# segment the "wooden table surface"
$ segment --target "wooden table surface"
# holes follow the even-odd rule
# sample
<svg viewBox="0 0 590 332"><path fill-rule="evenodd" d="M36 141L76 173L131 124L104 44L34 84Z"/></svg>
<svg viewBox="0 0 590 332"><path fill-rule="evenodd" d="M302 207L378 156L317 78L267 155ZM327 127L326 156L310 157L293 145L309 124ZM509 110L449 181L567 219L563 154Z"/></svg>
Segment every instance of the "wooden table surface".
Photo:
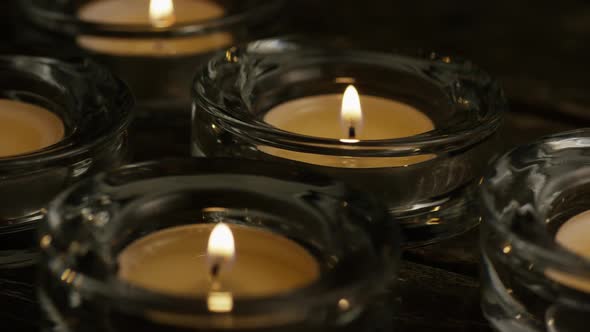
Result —
<svg viewBox="0 0 590 332"><path fill-rule="evenodd" d="M314 38L324 38L336 43L383 50L416 49L434 50L471 59L500 80L510 101L511 109L503 129L504 148L531 141L544 135L590 125L590 90L586 78L590 71L590 6L581 1L540 2L536 1L474 1L460 0L455 2L370 0L352 2L301 0L290 4L283 17L276 18L286 22L283 32L304 35ZM400 296L389 300L398 304L399 312L389 314L381 325L381 331L426 331L431 332L492 331L480 314L478 232L474 230L459 237L426 247L410 250L404 253L400 281ZM0 322L3 331L37 331L43 324L35 294L34 268L0 271ZM164 125L156 119L144 117L134 123L130 131L130 141L135 161L174 156L189 156L189 123L187 114ZM0 34L3 38L2 53L31 53L30 42L41 42L23 32L22 15L15 13L13 0L0 4ZM13 329L4 329L7 323Z"/></svg>

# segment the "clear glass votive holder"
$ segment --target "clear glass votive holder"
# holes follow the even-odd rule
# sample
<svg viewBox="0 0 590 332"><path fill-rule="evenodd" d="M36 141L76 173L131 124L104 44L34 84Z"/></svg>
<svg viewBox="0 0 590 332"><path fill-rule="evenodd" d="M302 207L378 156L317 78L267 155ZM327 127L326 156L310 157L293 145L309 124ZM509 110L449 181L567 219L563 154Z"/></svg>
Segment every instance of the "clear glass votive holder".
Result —
<svg viewBox="0 0 590 332"><path fill-rule="evenodd" d="M49 220L39 234L43 255L41 285L41 303L58 328L79 331L126 331L130 329L145 331L182 331L186 330L213 331L345 331L352 326L358 331L360 321L366 318L375 299L395 282L399 258L399 229L391 222L384 208L367 194L352 191L328 178L295 168L257 161L194 158L190 159L140 163L104 173L76 185L59 196L50 207ZM138 239L144 240L153 234L179 227L201 227L220 222L240 229L261 230L296 243L313 257L319 267L319 277L304 286L274 294L233 296L233 306L223 311L215 311L209 305L207 291L197 294L173 294L127 281L120 276L123 266L122 252ZM236 260L240 260L240 236L236 235ZM196 262L185 267L187 272L198 267ZM287 249L267 247L273 254ZM287 259L280 264L287 267L294 263ZM380 324L374 319L368 319L366 324ZM145 273L156 275L157 271L151 270Z"/></svg>
<svg viewBox="0 0 590 332"><path fill-rule="evenodd" d="M484 220L481 230L481 243L483 254L483 312L495 329L502 332L579 332L588 330L587 318L590 312L590 261L566 248L567 244L556 241L556 234L570 218L590 208L590 130L582 129L547 137L528 145L518 147L497 160L482 186Z"/></svg>
<svg viewBox="0 0 590 332"><path fill-rule="evenodd" d="M334 49L314 46L296 39L267 39L233 48L217 55L197 73L193 86L192 155L225 156L286 162L328 174L362 190L373 193L384 202L393 216L401 222L408 246L428 244L463 232L477 225L480 219L476 204L476 191L483 169L496 151L496 131L500 125L506 102L496 82L469 62L431 54L424 56L411 56L355 50ZM434 123L434 129L418 135L389 139L363 140L355 142L308 136L279 129L265 122L264 118L275 106L300 98L325 94L342 94L348 84L354 84L362 95L374 96L396 101L414 107L424 113ZM306 162L305 157L339 159L342 165L325 165ZM397 112L393 109L380 109L382 113ZM359 167L366 161L374 166ZM283 157L289 155L299 156L295 158Z"/></svg>
<svg viewBox="0 0 590 332"><path fill-rule="evenodd" d="M209 18L184 19L169 26L156 26L149 22L137 22L137 18L149 12L149 1L135 1L132 9L119 9L120 13L84 14L84 7L98 3L102 0L68 0L64 1L22 0L22 7L29 20L48 34L44 39L59 38L59 42L72 53L89 56L96 61L105 65L129 85L140 107L140 114L158 112L183 112L188 115L190 107L190 85L195 69L209 58L212 52L251 40L272 34L278 25L276 19L284 0L246 0L242 1L220 0L194 1L198 3L203 2L222 14ZM108 15L119 17L129 16L129 23L114 22L108 19ZM178 6L174 9L178 11L173 17L182 17L191 14L183 13L183 6ZM179 1L184 4L190 1ZM138 6L146 8L134 8Z"/></svg>
<svg viewBox="0 0 590 332"><path fill-rule="evenodd" d="M0 97L39 106L56 115L64 122L64 137L61 141L40 150L14 156L0 157L0 256L0 268L17 267L33 263L38 256L35 227L44 220L48 202L68 186L84 177L123 163L127 152L126 130L130 120L130 112L133 106L133 98L125 85L113 77L105 69L87 61L77 62L66 62L45 58L18 56L1 56L0 61Z"/></svg>

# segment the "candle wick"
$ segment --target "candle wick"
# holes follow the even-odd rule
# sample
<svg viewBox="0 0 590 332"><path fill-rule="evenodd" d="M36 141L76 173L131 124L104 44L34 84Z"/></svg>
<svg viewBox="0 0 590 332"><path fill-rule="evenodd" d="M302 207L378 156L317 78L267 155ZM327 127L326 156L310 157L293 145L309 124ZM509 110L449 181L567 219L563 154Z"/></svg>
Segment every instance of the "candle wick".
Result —
<svg viewBox="0 0 590 332"><path fill-rule="evenodd" d="M356 131L355 127L351 124L349 128L348 133L349 139L355 139L356 137Z"/></svg>
<svg viewBox="0 0 590 332"><path fill-rule="evenodd" d="M210 275L211 281L211 285L210 287L211 291L217 291L221 290L221 283L219 279L219 275L221 270L221 264L219 263L215 263L211 266Z"/></svg>
<svg viewBox="0 0 590 332"><path fill-rule="evenodd" d="M218 276L221 268L221 265L218 263L216 263L212 265L211 270L211 275L212 279L217 279Z"/></svg>

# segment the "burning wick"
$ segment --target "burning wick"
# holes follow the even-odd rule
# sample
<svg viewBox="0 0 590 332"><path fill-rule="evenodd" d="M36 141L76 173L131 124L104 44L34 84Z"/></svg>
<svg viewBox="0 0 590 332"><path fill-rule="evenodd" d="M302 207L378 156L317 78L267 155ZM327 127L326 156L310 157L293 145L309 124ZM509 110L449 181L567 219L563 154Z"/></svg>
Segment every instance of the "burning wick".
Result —
<svg viewBox="0 0 590 332"><path fill-rule="evenodd" d="M235 256L235 244L232 232L228 225L223 223L218 223L213 229L209 238L207 251L210 267L210 274L213 281L217 280L223 268L230 266Z"/></svg>
<svg viewBox="0 0 590 332"><path fill-rule="evenodd" d="M348 133L349 139L355 139L356 137L356 132L355 128L351 123L351 126L349 128L349 135Z"/></svg>
<svg viewBox="0 0 590 332"><path fill-rule="evenodd" d="M223 268L231 267L231 263L235 257L235 241L231 230L227 224L219 223L213 228L208 241L207 254L209 259L211 283L211 290L207 299L207 303L208 307L211 312L223 313L232 311L233 307L233 297L231 292L222 291L222 286L219 280L220 274Z"/></svg>
<svg viewBox="0 0 590 332"><path fill-rule="evenodd" d="M358 142L357 137L362 121L362 111L358 92L353 85L349 85L344 92L341 109L341 122L347 133L347 139L342 139L343 142Z"/></svg>
<svg viewBox="0 0 590 332"><path fill-rule="evenodd" d="M220 268L221 265L218 263L214 263L212 267L211 268L211 274L212 278L216 279L219 274Z"/></svg>

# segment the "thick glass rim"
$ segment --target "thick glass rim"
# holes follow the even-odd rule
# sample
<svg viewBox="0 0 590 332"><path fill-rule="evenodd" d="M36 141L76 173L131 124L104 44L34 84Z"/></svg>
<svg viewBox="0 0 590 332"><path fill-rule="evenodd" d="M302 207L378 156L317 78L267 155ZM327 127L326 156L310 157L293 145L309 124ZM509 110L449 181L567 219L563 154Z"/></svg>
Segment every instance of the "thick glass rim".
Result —
<svg viewBox="0 0 590 332"><path fill-rule="evenodd" d="M502 121L502 116L507 107L503 94L495 81L469 61L442 56L430 53L417 57L391 53L375 52L363 50L334 49L319 46L298 37L289 36L256 41L228 49L217 54L196 73L192 88L194 106L224 122L227 130L233 134L260 144L266 144L276 147L311 153L359 156L408 156L429 153L442 153L454 151L476 144L496 132ZM236 115L235 107L246 107L242 105L227 107L220 102L225 99L239 100L248 95L248 91L222 90L214 80L221 70L230 71L234 81L244 85L242 74L249 71L256 75L257 71L263 74L271 59L270 66L291 61L302 61L311 66L327 61L376 66L392 70L408 71L425 80L437 79L448 88L453 89L453 85L463 80L479 84L478 89L469 88L469 92L478 96L482 103L479 107L486 108L486 115L458 128L444 128L413 136L393 139L373 140L365 140L354 143L333 139L306 136L281 130L254 118L245 121ZM425 74L426 70L438 73L436 77ZM465 102L459 99L452 102ZM327 55L329 60L322 59Z"/></svg>
<svg viewBox="0 0 590 332"><path fill-rule="evenodd" d="M81 78L90 84L96 97L103 100L104 104L92 106L102 108L103 112L109 112L112 118L109 127L103 128L100 137L94 137L89 141L80 142L73 137L67 136L62 141L41 150L26 154L0 158L0 171L18 173L30 168L38 169L45 166L84 154L93 149L103 146L122 134L128 127L132 119L132 110L134 106L134 98L125 84L120 80L116 78L106 69L89 61L84 59L67 62L51 58L16 55L0 56L0 67L20 72L24 75L32 75L40 80L45 79L34 71L41 67L48 70L55 70L67 78L56 82L62 90L74 89L68 78ZM85 111L91 105L74 105L77 109ZM116 91L117 95L111 95L112 91Z"/></svg>
<svg viewBox="0 0 590 332"><path fill-rule="evenodd" d="M23 0L21 5L30 20L46 28L59 31L71 35L77 35L81 34L126 37L169 37L205 34L214 31L228 29L234 26L267 19L271 13L275 12L284 5L285 0L256 0L244 10L214 19L200 20L179 24L164 28L160 28L147 24L111 24L99 23L83 20L76 16L46 8L36 0Z"/></svg>
<svg viewBox="0 0 590 332"><path fill-rule="evenodd" d="M180 314L188 314L200 317L211 314L204 305L206 297L183 296L166 294L131 285L117 278L108 278L100 280L90 275L69 269L67 255L57 255L58 249L50 244L44 247L45 255L52 255L57 258L47 267L58 279L65 271L76 278L67 283L83 294L89 294L104 299L115 301L120 305L128 305L147 310L168 310ZM337 304L339 299L349 297L351 292L358 296L369 296L377 291L379 287L389 281L396 264L389 255L398 257L398 253L376 252L376 264L371 265L375 268L362 279L356 279L352 282L322 290L320 293L314 292L312 296L307 296L309 289L305 288L281 295L242 298L238 297L233 300L236 310L226 314L239 318L243 314L265 314L278 310L306 310L311 306L332 303ZM108 181L104 181L108 174L131 174L137 172L132 181L141 180L143 175L154 169L157 175L156 179L183 172L193 170L200 165L210 168L225 165L234 165L235 170L241 170L245 163L249 168L275 164L271 163L247 160L239 160L241 166L236 166L236 160L229 158L188 158L186 159L166 159L158 161L151 161L128 165L79 182L58 196L50 205L46 230L42 237L48 235L54 239L60 237L65 227L70 232L74 230L64 222L60 215L67 206L69 200L74 199L73 194L82 188L92 188L90 194L100 197L100 188L110 187ZM375 224L385 222L387 217L384 208L382 213L378 211L367 211L368 217ZM291 172L296 170L277 163L276 167L282 172ZM393 246L399 245L399 235L394 235ZM212 318L224 319L224 314ZM329 194L313 191L320 196ZM207 172L206 174L225 174ZM320 176L310 172L314 177ZM399 231L394 224L393 229ZM248 173L235 173L244 175ZM348 187L343 186L347 192Z"/></svg>
<svg viewBox="0 0 590 332"><path fill-rule="evenodd" d="M569 274L590 277L590 259L573 253L557 243L544 227L548 205L544 200L548 198L548 189L555 189L554 185L568 174L560 174L559 178L540 183L534 179L534 170L555 163L567 163L569 160L560 160L554 159L552 153L573 148L579 149L590 148L590 128L583 128L547 136L535 142L515 148L505 154L495 162L494 166L484 180L480 190L481 200L486 216L484 224L502 236L511 247L510 253L529 260L542 263L549 269L554 269L558 271L565 271ZM524 222L518 213L529 213L535 220L534 224L527 223L526 228L535 227L534 232L542 236L533 239L521 235L512 231L509 226L510 220L514 223ZM523 201L519 201L509 196L513 190L517 191L527 187L532 182L541 184L536 189L534 198ZM510 203L500 207L496 206L497 199ZM526 170L526 174L513 174L512 170L519 171ZM582 155L586 162L590 162L590 157Z"/></svg>

